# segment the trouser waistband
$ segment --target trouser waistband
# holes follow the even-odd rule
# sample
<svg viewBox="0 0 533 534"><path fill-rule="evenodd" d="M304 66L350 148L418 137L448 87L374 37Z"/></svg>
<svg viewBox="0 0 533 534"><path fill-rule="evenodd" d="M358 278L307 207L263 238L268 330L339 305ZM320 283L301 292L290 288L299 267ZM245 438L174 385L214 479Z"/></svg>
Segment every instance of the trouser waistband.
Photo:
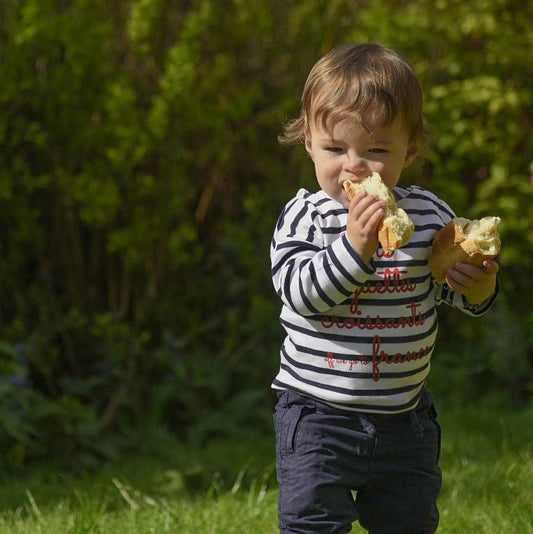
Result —
<svg viewBox="0 0 533 534"><path fill-rule="evenodd" d="M291 390L283 391L278 393L280 399L283 398L288 405L296 404L309 406L321 413L332 414L339 414L339 412L349 417L352 416L358 419L367 432L374 434L376 429L382 427L405 420L409 422L412 427L416 437L423 438L423 427L419 420L430 417L436 419L436 412L433 403L432 393L425 388L416 407L408 411L392 414L373 413L346 409L340 409L316 399Z"/></svg>

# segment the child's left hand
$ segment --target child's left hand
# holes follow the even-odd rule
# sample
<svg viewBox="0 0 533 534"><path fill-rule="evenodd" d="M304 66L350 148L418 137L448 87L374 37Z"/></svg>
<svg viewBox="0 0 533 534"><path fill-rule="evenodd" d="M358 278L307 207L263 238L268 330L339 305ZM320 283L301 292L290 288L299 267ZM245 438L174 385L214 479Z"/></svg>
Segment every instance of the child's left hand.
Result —
<svg viewBox="0 0 533 534"><path fill-rule="evenodd" d="M459 262L446 272L446 281L450 288L465 295L469 303L473 305L480 304L490 297L494 293L496 285L496 275L499 270L499 264L493 260L485 260L481 267L475 266L467 263Z"/></svg>

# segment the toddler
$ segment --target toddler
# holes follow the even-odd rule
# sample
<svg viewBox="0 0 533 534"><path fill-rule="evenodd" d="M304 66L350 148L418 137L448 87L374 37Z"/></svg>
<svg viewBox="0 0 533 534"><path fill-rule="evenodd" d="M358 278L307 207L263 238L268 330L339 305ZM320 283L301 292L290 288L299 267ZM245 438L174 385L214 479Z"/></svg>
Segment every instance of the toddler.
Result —
<svg viewBox="0 0 533 534"><path fill-rule="evenodd" d="M435 233L455 216L451 208L434 194L418 186L397 187L402 170L416 158L425 136L421 86L409 63L395 51L373 43L341 47L324 56L312 69L304 87L300 116L286 124L281 142L302 142L314 164L319 192L300 191L286 205L276 225L271 248L273 284L282 302L281 323L287 334L281 349L280 369L272 384L279 397L275 413L280 530L283 534L347 533L356 519L371 534L434 534L439 518L436 501L442 484L439 466L440 432L432 397L426 386L437 330L436 306L444 302L473 317L486 313L498 295L497 262L489 260L481 268L459 262L447 272L446 284L435 284L427 263ZM349 202L342 185L346 179L357 183L377 171L417 227L409 245L386 254L378 242L378 230L384 215L384 203L376 196L361 192Z"/></svg>

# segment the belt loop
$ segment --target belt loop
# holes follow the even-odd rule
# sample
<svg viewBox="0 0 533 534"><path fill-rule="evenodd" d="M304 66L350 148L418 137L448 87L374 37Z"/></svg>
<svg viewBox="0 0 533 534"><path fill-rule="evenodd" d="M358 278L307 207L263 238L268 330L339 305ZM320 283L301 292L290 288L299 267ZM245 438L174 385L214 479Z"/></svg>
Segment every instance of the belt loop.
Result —
<svg viewBox="0 0 533 534"><path fill-rule="evenodd" d="M360 420L362 426L365 431L370 435L374 436L376 432L375 430L375 426L373 424L365 414L361 412L357 412L357 414Z"/></svg>
<svg viewBox="0 0 533 534"><path fill-rule="evenodd" d="M420 439L424 436L424 431L422 426L420 423L415 410L410 411L410 418L412 427L417 438Z"/></svg>

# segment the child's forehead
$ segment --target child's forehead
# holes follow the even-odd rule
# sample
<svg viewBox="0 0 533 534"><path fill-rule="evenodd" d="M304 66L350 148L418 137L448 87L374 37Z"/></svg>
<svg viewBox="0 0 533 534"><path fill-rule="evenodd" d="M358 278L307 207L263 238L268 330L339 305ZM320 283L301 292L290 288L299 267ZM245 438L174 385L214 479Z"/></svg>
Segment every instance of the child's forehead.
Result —
<svg viewBox="0 0 533 534"><path fill-rule="evenodd" d="M368 122L361 120L349 118L335 122L331 122L330 127L325 127L320 124L313 124L310 134L318 140L333 142L368 142L384 144L392 144L409 136L408 133L400 117L396 117L391 123L384 124L380 122L373 121L370 117Z"/></svg>
<svg viewBox="0 0 533 534"><path fill-rule="evenodd" d="M403 121L399 120L399 116L391 116L379 109L370 109L362 112L347 110L322 110L319 108L311 112L309 119L310 125L321 130L322 133L331 137L338 135L365 131L371 138L384 130L394 130L401 129Z"/></svg>

